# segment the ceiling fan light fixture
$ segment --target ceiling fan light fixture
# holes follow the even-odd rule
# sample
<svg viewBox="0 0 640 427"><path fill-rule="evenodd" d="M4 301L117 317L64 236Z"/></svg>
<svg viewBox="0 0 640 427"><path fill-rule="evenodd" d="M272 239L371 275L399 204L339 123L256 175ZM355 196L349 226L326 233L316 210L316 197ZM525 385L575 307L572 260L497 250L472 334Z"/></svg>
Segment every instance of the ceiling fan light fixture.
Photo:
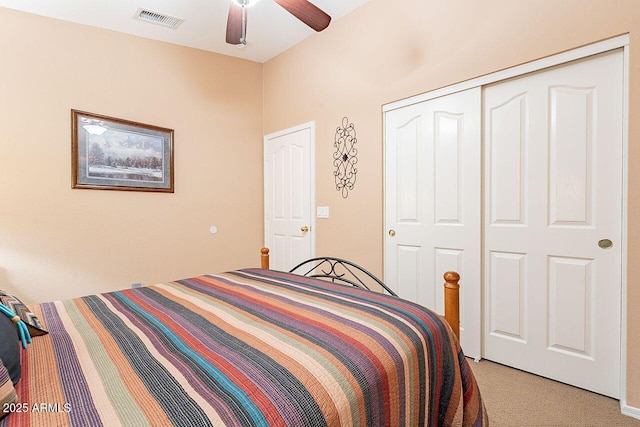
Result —
<svg viewBox="0 0 640 427"><path fill-rule="evenodd" d="M232 0L234 3L241 7L251 7L253 6L261 0Z"/></svg>

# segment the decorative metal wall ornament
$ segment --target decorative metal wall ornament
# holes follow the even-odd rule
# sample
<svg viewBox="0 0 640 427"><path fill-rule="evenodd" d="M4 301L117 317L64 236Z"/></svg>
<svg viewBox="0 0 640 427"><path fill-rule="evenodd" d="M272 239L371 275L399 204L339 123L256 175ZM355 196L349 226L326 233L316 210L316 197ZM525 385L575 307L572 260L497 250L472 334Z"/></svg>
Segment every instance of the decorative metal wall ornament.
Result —
<svg viewBox="0 0 640 427"><path fill-rule="evenodd" d="M353 123L349 123L348 117L342 118L342 127L337 128L334 141L334 146L336 150L333 154L333 164L335 167L334 175L337 191L341 191L343 198L347 198L350 190L353 190L356 180L356 175L358 171L355 165L359 162L357 157L358 151L355 147L357 141L355 128Z"/></svg>

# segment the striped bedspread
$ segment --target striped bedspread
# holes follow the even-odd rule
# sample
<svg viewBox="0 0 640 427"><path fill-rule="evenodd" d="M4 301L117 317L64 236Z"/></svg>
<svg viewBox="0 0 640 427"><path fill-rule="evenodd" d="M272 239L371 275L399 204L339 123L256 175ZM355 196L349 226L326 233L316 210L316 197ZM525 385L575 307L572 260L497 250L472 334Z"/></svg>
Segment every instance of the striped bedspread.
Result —
<svg viewBox="0 0 640 427"><path fill-rule="evenodd" d="M62 301L44 303L32 307L50 333L36 338L22 356L23 377L15 387L21 402L0 422L0 426L192 426L396 426L487 425L487 418L477 384L451 330L439 316L419 306L393 297L270 270L248 269Z"/></svg>

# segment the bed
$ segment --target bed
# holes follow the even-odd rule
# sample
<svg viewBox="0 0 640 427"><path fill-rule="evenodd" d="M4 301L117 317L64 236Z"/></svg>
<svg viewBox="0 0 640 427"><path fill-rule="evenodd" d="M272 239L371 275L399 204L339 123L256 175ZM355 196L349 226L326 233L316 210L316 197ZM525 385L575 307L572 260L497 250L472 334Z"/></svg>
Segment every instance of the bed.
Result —
<svg viewBox="0 0 640 427"><path fill-rule="evenodd" d="M447 425L474 426L489 425L478 387L452 328L440 316L420 306L394 296L303 275L260 268L250 268L61 301L47 302L28 307L41 328L49 333L34 337L27 349L21 351L21 377L14 387L16 397L3 403L0 426L192 426L373 426Z"/></svg>

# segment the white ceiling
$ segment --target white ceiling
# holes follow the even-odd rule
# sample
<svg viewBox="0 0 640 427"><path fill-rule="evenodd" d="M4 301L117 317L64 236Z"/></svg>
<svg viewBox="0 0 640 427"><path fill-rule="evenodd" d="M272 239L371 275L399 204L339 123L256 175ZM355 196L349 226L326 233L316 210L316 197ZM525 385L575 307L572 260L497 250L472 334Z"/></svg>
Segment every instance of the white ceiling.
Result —
<svg viewBox="0 0 640 427"><path fill-rule="evenodd" d="M272 0L262 0L248 10L247 46L240 48L225 43L227 13L230 0L0 0L0 6L72 22L113 30L138 36L196 48L260 62L264 62L303 40L316 33ZM370 0L310 0L317 6L332 17L332 23ZM140 7L156 12L185 20L176 30L132 19Z"/></svg>

